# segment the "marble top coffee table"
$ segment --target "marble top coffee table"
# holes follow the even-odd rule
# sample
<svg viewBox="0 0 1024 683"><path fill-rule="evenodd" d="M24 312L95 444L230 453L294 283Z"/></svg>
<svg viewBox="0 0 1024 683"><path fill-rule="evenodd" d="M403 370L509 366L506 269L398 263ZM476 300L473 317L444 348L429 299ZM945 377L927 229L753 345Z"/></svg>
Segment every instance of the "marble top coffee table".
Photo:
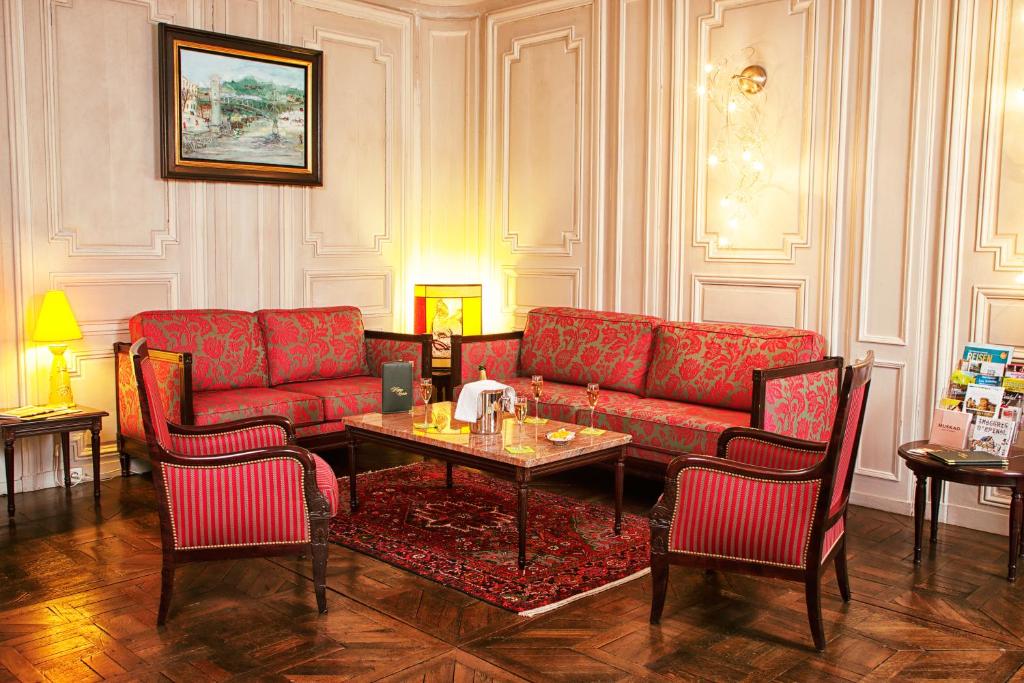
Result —
<svg viewBox="0 0 1024 683"><path fill-rule="evenodd" d="M447 487L453 487L452 465L462 465L513 479L518 488L518 565L522 570L526 563L526 538L529 482L535 477L552 474L600 462L611 461L615 462L615 534L621 533L623 479L626 450L632 439L630 435L608 431L592 436L579 434L583 426L550 420L543 424L524 424L521 430L512 417L505 418L501 434L483 435L460 433L467 424L452 420L443 433L414 428L414 424L423 420L423 407L417 407L414 413L387 414L373 413L343 418L351 437L349 448L350 507L354 512L358 507L355 470L358 445L364 442L373 442L444 461L447 467ZM545 438L547 433L564 428L578 433L576 437L567 444L554 444ZM514 454L507 451L506 446L531 446L533 453ZM451 402L444 402L431 405L431 410L452 413Z"/></svg>

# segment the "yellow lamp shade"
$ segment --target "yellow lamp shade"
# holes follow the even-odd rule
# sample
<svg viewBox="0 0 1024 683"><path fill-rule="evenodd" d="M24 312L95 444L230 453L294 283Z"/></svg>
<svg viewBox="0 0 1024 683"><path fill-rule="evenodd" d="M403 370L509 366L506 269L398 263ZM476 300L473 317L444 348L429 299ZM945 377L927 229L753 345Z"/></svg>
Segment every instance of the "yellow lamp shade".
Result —
<svg viewBox="0 0 1024 683"><path fill-rule="evenodd" d="M51 290L46 293L43 302L37 321L33 338L35 342L52 343L59 343L81 338L82 335L65 293L61 290Z"/></svg>
<svg viewBox="0 0 1024 683"><path fill-rule="evenodd" d="M455 335L476 335L482 332L482 286L478 284L433 284L429 285L414 285L415 333L431 333L433 337L433 367L446 368L451 366L451 347L450 336Z"/></svg>

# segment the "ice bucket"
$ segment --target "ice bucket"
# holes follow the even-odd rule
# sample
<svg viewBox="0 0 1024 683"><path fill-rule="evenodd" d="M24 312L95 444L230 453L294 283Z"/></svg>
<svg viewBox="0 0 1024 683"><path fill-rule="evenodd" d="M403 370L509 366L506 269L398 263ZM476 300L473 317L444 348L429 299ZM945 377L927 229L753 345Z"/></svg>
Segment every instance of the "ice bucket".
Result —
<svg viewBox="0 0 1024 683"><path fill-rule="evenodd" d="M480 393L476 421L470 425L470 432L474 434L487 435L498 434L501 430L503 419L503 402L504 390L485 390Z"/></svg>

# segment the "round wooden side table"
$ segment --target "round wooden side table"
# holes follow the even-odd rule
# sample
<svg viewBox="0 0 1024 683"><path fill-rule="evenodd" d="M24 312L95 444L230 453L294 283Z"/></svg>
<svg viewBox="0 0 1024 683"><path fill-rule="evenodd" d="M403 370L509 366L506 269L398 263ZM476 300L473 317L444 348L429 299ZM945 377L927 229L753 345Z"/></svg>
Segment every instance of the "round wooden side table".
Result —
<svg viewBox="0 0 1024 683"><path fill-rule="evenodd" d="M916 477L914 563L920 565L922 553L922 540L927 487L927 480L931 477L931 519L930 542L936 543L939 506L945 481L976 486L1006 487L1012 490L1009 520L1009 544L1008 581L1016 581L1018 557L1024 557L1024 535L1021 530L1024 523L1024 449L1017 447L1011 449L1007 467L949 466L925 454L911 453L912 449L927 445L928 441L920 440L901 445L898 450L899 455Z"/></svg>

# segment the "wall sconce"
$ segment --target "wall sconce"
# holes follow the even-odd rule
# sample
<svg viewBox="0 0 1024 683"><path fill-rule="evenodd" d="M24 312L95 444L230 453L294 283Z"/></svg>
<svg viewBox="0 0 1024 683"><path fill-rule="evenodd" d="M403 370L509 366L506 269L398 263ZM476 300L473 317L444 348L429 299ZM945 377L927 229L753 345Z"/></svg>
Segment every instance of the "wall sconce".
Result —
<svg viewBox="0 0 1024 683"><path fill-rule="evenodd" d="M769 168L766 151L767 141L763 123L764 95L768 79L767 71L763 66L748 62L744 68L725 77L731 71L727 59L715 64L709 63L704 65L704 79L697 89L698 97L707 98L708 104L716 110L724 122L708 146L706 161L709 171L713 170L720 181L725 181L726 189L718 203L722 213L723 234L718 236L718 247L722 249L734 248L736 235L750 216L749 206L754 198L768 182ZM747 59L753 57L753 50L748 48L745 55Z"/></svg>

